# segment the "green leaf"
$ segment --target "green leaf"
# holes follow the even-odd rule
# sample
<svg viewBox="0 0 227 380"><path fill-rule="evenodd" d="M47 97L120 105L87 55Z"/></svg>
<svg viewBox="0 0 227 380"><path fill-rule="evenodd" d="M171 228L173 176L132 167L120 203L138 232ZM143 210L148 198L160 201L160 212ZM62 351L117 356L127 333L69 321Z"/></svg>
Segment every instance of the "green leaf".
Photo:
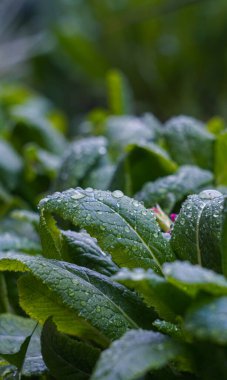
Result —
<svg viewBox="0 0 227 380"><path fill-rule="evenodd" d="M10 118L14 124L12 130L12 137L18 147L20 148L26 144L24 143L32 142L37 144L41 147L53 153L58 154L62 154L66 146L66 142L63 136L51 123L43 114L39 112L38 106L39 100L31 99L19 105L15 105L10 108Z"/></svg>
<svg viewBox="0 0 227 380"><path fill-rule="evenodd" d="M30 182L38 177L44 176L52 180L56 177L59 167L60 163L60 157L45 150L40 148L34 143L30 143L25 146L23 153L25 161L25 174L26 180Z"/></svg>
<svg viewBox="0 0 227 380"><path fill-rule="evenodd" d="M160 332L164 334L168 335L174 338L181 339L183 338L184 339L183 333L181 327L180 327L176 324L166 321L157 319L153 322L153 326Z"/></svg>
<svg viewBox="0 0 227 380"><path fill-rule="evenodd" d="M101 137L89 137L74 142L68 147L67 151L63 157L55 187L59 190L63 190L72 187L83 186L83 180L85 180L87 176L89 176L92 171L100 165L101 161L106 153L106 148L107 142L105 138Z"/></svg>
<svg viewBox="0 0 227 380"><path fill-rule="evenodd" d="M62 239L62 251L64 251L65 255L69 257L70 261L80 266L83 266L96 271L105 275L109 276L117 272L119 268L117 266L111 259L111 257L100 249L95 239L92 238L89 234L84 231L83 232L65 231L61 231Z"/></svg>
<svg viewBox="0 0 227 380"><path fill-rule="evenodd" d="M26 222L33 225L36 230L38 230L39 222L39 214L32 211L27 210L15 209L11 212L11 217L18 221L22 222Z"/></svg>
<svg viewBox="0 0 227 380"><path fill-rule="evenodd" d="M87 321L94 327L110 339L115 339L121 336L127 329L147 326L151 326L153 315L143 304L137 296L122 285L114 283L107 277L87 269L72 264L51 260L45 259L41 257L12 253L7 253L0 256L0 269L12 271L30 271L32 275L48 288L52 296L64 305L65 310L69 309L75 313L75 318L79 316ZM31 295L29 300L25 293L24 300L20 291L21 300L21 304L29 314L36 318L36 314L45 313L45 319L53 314L52 307L48 311L48 306L43 310L43 301L41 298L41 305L39 309L37 303L35 302L28 286L22 286L23 291ZM36 297L40 303L40 298ZM22 285L24 281L22 277Z"/></svg>
<svg viewBox="0 0 227 380"><path fill-rule="evenodd" d="M71 189L61 193L55 193L45 198L40 202L39 207L41 212L45 218L47 214L53 214L66 220L74 225L87 230L91 236L96 237L101 248L105 251L111 254L114 261L120 266L125 266L131 268L135 267L152 268L157 272L161 272L161 263L168 261L172 261L174 258L167 241L163 236L155 219L153 212L144 208L139 202L124 196L122 192L117 190L112 193L107 191L101 191L89 189L85 191L79 188L75 190Z"/></svg>
<svg viewBox="0 0 227 380"><path fill-rule="evenodd" d="M108 160L102 159L101 159L98 166L92 169L92 170L83 180L83 187L91 187L102 190L106 190L109 189L109 186L115 170L115 165L109 164Z"/></svg>
<svg viewBox="0 0 227 380"><path fill-rule="evenodd" d="M12 147L5 141L1 139L0 140L0 150L1 154L0 167L0 176L3 183L3 186L7 189L14 190L19 181L19 177L21 173L22 169L22 161L20 157Z"/></svg>
<svg viewBox="0 0 227 380"><path fill-rule="evenodd" d="M110 144L110 150L113 156L113 157L117 158L120 153L124 152L126 146L132 144L136 144L145 143L149 141L153 141L156 136L156 131L152 129L151 124L145 121L141 118L136 117L128 115L123 116L111 116L107 119L106 124L106 135L108 140Z"/></svg>
<svg viewBox="0 0 227 380"><path fill-rule="evenodd" d="M227 131L225 130L217 136L215 144L215 159L214 170L216 182L217 185L227 185L226 163L227 157Z"/></svg>
<svg viewBox="0 0 227 380"><path fill-rule="evenodd" d="M35 254L37 253L41 253L41 247L39 243L35 241L28 239L29 238L19 236L13 233L2 233L4 234L0 234L0 251L7 251L12 250L21 251L27 253Z"/></svg>
<svg viewBox="0 0 227 380"><path fill-rule="evenodd" d="M60 297L57 296L42 283L42 281L35 279L32 275L27 275L20 278L18 282L18 285L20 297L20 305L25 310L28 315L37 320L42 324L51 316L60 331L75 336L92 341L102 347L106 347L109 343L109 341L106 337L83 318L78 316L79 314L72 310L64 304Z"/></svg>
<svg viewBox="0 0 227 380"><path fill-rule="evenodd" d="M173 250L181 260L188 260L194 264L198 263L199 264L214 270L220 272L222 267L221 248L223 214L223 203L224 199L221 193L215 190L206 190L197 195L189 196L187 200L185 201L177 218L173 226L172 235L170 242Z"/></svg>
<svg viewBox="0 0 227 380"><path fill-rule="evenodd" d="M101 351L87 343L69 338L69 337L57 331L56 326L49 319L44 324L41 337L42 351L43 358L52 376L60 380L75 380L73 379L82 380L89 379L91 373Z"/></svg>
<svg viewBox="0 0 227 380"><path fill-rule="evenodd" d="M170 154L178 164L183 165L187 164L196 165L200 166L202 168L207 169L212 171L214 158L213 156L214 144L215 139L213 135L207 131L202 123L190 117L184 116L180 116L171 119L166 123L164 133L166 146Z"/></svg>
<svg viewBox="0 0 227 380"><path fill-rule="evenodd" d="M46 370L46 368L41 355L40 334L41 330L36 327L36 322L30 319L8 314L1 314L0 317L0 356L4 357L9 362L17 367L19 371L22 371L23 375L28 376L43 374Z"/></svg>
<svg viewBox="0 0 227 380"><path fill-rule="evenodd" d="M225 345L227 344L227 321L226 317L227 311L227 296L216 298L210 298L198 302L190 308L185 317L184 328L186 332L190 333L192 337L201 340L210 341L218 344Z"/></svg>
<svg viewBox="0 0 227 380"><path fill-rule="evenodd" d="M199 191L208 186L212 185L213 178L213 174L206 170L201 169L195 166L188 166L186 165L179 168L179 169L176 173L162 178L158 178L155 182L149 182L145 184L140 192L136 194L136 199L143 201L146 207L153 207L158 203L162 208L168 212L172 211L176 203L182 200L186 196L190 194L195 193Z"/></svg>
<svg viewBox="0 0 227 380"><path fill-rule="evenodd" d="M227 295L227 281L224 276L218 274L211 270L202 267L198 265L193 265L188 262L184 262L176 261L172 263L168 263L164 264L163 269L164 274L167 280L172 284L185 292L191 296L196 296L199 291L205 291L211 294L218 295Z"/></svg>
<svg viewBox="0 0 227 380"><path fill-rule="evenodd" d="M140 330L133 330L126 333L121 339L116 341L105 351L101 355L91 379L92 380L131 380L136 379L145 374L151 370L156 370L163 367L178 356L180 352L179 345L170 338L161 334L150 331Z"/></svg>
<svg viewBox="0 0 227 380"><path fill-rule="evenodd" d="M120 71L116 70L110 70L107 74L107 80L108 100L110 113L114 115L121 115L126 114L132 112L132 94L126 77Z"/></svg>
<svg viewBox="0 0 227 380"><path fill-rule="evenodd" d="M182 314L187 306L188 306L189 298L183 294L183 292L178 290L177 288L170 284L162 277L158 275L151 270L145 271L139 268L132 271L127 270L123 269L114 276L113 275L113 279L127 286L132 289L135 289L144 300L148 306L154 307L160 317L169 320L174 321L178 315Z"/></svg>
<svg viewBox="0 0 227 380"><path fill-rule="evenodd" d="M119 189L119 188L131 195L140 190L144 183L157 179L159 177L170 174L176 171L177 167L176 163L172 161L165 150L153 143L142 143L137 142L136 144L127 145L127 153L121 157L112 180L110 187L112 190Z"/></svg>

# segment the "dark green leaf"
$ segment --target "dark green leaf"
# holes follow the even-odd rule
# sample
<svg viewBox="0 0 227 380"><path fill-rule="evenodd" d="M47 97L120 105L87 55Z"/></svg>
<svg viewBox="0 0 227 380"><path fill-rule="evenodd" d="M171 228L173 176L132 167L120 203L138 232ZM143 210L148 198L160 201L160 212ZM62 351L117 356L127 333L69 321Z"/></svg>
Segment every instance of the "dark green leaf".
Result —
<svg viewBox="0 0 227 380"><path fill-rule="evenodd" d="M24 271L28 271L40 281L49 289L47 296L51 293L54 299L60 300L61 312L64 307L66 311L69 309L75 313L75 318L79 316L90 323L94 327L111 339L115 339L121 336L127 329L147 326L151 326L153 315L142 303L137 296L122 285L114 283L107 277L87 269L72 264L45 259L41 257L12 253L1 254L0 261L0 270ZM43 300L37 297L38 302L42 302L39 307L28 286L23 286L23 292L29 294L29 299L25 293L24 301L21 293L21 304L29 314L36 318L44 313L46 318L53 315L53 304L49 306L47 301L46 311L43 306ZM56 305L58 313L60 307ZM22 283L24 281L22 276Z"/></svg>
<svg viewBox="0 0 227 380"><path fill-rule="evenodd" d="M227 321L226 317L227 311L227 296L216 298L208 298L207 300L203 300L192 306L190 310L187 312L184 325L185 331L189 333L194 337L198 339L203 340L214 342L214 343L226 345L227 343Z"/></svg>
<svg viewBox="0 0 227 380"><path fill-rule="evenodd" d="M188 262L184 262L176 261L172 263L166 263L163 267L163 271L168 281L169 282L187 293L192 296L194 296L200 291L205 291L212 294L219 295L227 295L227 281L224 276L218 274L211 270L202 267L198 265L193 265Z"/></svg>
<svg viewBox="0 0 227 380"><path fill-rule="evenodd" d="M41 374L46 371L46 368L41 355L40 336L40 328L36 328L36 322L30 319L8 314L1 314L0 319L0 355L6 359L9 362L17 367L24 375L28 376Z"/></svg>
<svg viewBox="0 0 227 380"><path fill-rule="evenodd" d="M170 154L178 164L182 165L189 164L193 165L197 165L205 169L212 170L213 166L214 156L213 158L214 143L215 139L213 135L207 131L202 123L192 118L185 116L180 116L171 119L166 123L165 128L165 139L166 145Z"/></svg>
<svg viewBox="0 0 227 380"><path fill-rule="evenodd" d="M212 173L206 170L201 169L195 166L182 166L176 173L162 178L160 178L153 182L146 183L140 192L136 194L136 199L143 201L146 207L153 207L158 203L162 208L168 212L172 210L176 203L182 200L186 196L201 190L206 187L212 185L213 177Z"/></svg>
<svg viewBox="0 0 227 380"><path fill-rule="evenodd" d="M63 157L55 187L59 190L63 190L72 187L83 186L83 182L90 173L96 168L100 165L101 161L106 153L106 148L107 142L105 138L101 137L93 137L81 139L72 143Z"/></svg>
<svg viewBox="0 0 227 380"><path fill-rule="evenodd" d="M133 271L123 269L114 276L113 279L131 288L136 290L145 301L148 305L154 307L160 317L173 321L176 319L177 315L182 314L187 306L189 301L188 297L184 295L182 291L180 291L175 287L167 282L164 278L158 275L151 270L145 271L141 269L136 269Z"/></svg>
<svg viewBox="0 0 227 380"><path fill-rule="evenodd" d="M96 271L105 275L109 276L117 272L118 268L116 264L114 264L109 255L102 251L95 240L89 234L84 231L79 233L72 231L61 231L62 241L62 251L64 251L64 254L69 257L70 261L78 265L83 266Z"/></svg>
<svg viewBox="0 0 227 380"><path fill-rule="evenodd" d="M84 342L69 338L68 336L58 332L54 324L49 320L47 320L44 325L41 336L42 354L45 362L51 374L57 379L62 380L82 380L89 379L91 373L100 353L100 350Z"/></svg>
<svg viewBox="0 0 227 380"><path fill-rule="evenodd" d="M143 143L154 140L155 136L155 132L150 126L150 124L145 122L140 118L128 115L123 116L112 116L107 119L106 124L106 135L108 140L110 144L110 149L113 156L117 158L119 154L123 152L125 147L130 144L137 144Z"/></svg>
<svg viewBox="0 0 227 380"><path fill-rule="evenodd" d="M161 334L150 331L140 330L127 332L121 339L116 341L105 351L101 355L91 379L92 380L122 380L120 379L128 380L137 379L146 373L151 370L156 370L163 367L178 356L180 352L180 348L179 345L168 337Z"/></svg>
<svg viewBox="0 0 227 380"><path fill-rule="evenodd" d="M136 144L127 146L127 152L120 160L110 186L112 190L119 189L119 188L131 195L140 190L144 183L157 179L159 177L168 175L176 171L177 165L170 158L165 150L153 143L142 143L137 142Z"/></svg>
<svg viewBox="0 0 227 380"><path fill-rule="evenodd" d="M48 119L38 112L38 108L36 106L37 102L32 99L20 105L16 105L10 108L10 116L14 124L13 129L13 138L16 142L19 147L24 145L25 143L32 142L36 143L43 148L57 154L62 154L66 146L66 142L62 134L58 131L54 127Z"/></svg>
<svg viewBox="0 0 227 380"><path fill-rule="evenodd" d="M222 267L221 248L223 213L223 203L224 199L221 193L215 190L206 190L197 195L189 196L183 205L179 215L175 221L170 242L172 248L180 260L188 260L195 264L196 263L220 272Z"/></svg>
<svg viewBox="0 0 227 380"><path fill-rule="evenodd" d="M46 215L54 214L70 222L74 225L87 230L91 236L96 237L101 248L110 253L113 259L119 266L134 267L152 268L159 272L161 271L161 263L168 261L172 261L174 257L166 239L163 237L152 211L146 209L137 201L124 196L122 192L118 190L112 192L99 191L90 189L84 190L79 188L75 190L71 189L61 193L56 193L43 199L40 203L39 207L43 218L50 218Z"/></svg>

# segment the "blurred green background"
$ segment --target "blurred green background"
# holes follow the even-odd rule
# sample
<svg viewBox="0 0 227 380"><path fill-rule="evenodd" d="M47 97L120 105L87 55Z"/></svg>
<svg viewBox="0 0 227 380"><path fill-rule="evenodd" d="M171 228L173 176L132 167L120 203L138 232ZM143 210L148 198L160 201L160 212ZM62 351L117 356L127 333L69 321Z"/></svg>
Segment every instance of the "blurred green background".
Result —
<svg viewBox="0 0 227 380"><path fill-rule="evenodd" d="M128 81L134 98L133 112L139 114L145 111L152 111L161 121L178 114L187 114L206 120L215 115L227 118L227 0L62 0L0 0L0 83L18 80L41 92L52 100L59 107L65 111L69 118L79 117L96 107L106 107L107 98L106 77L109 69L119 69Z"/></svg>

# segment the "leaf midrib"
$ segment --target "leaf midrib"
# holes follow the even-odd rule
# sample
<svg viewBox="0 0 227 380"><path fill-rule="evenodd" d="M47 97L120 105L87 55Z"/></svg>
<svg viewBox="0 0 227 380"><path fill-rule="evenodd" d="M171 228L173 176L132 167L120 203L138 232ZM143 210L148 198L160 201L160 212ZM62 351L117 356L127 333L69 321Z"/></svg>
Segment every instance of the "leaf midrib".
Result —
<svg viewBox="0 0 227 380"><path fill-rule="evenodd" d="M123 221L129 226L131 230L133 230L136 235L139 239L146 248L149 253L150 251L150 254L153 259L156 263L158 267L162 274L162 268L159 262L153 254L151 250L144 240L143 240L142 236L138 234L138 233L129 222L125 219L123 215L119 213L113 208L109 205L103 202L100 202L96 197L96 201L100 203L101 205L104 204L111 210L115 213L120 216ZM157 248L152 245L152 249L158 253L161 254L163 253L156 249Z"/></svg>

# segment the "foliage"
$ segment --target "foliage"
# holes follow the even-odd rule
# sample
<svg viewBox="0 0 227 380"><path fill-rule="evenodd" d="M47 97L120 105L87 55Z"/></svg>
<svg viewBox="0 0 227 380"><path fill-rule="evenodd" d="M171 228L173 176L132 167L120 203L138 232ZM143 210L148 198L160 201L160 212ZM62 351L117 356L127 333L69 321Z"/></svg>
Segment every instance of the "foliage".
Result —
<svg viewBox="0 0 227 380"><path fill-rule="evenodd" d="M0 92L1 113L0 148L3 155L0 166L1 211L0 230L0 376L4 379L36 378L76 380L185 379L211 380L226 377L227 328L225 316L227 308L227 243L227 212L225 167L227 151L219 146L225 146L226 130L214 128L187 116L174 117L163 126L151 113L140 116L112 114L109 108L97 117L97 113L90 114L82 125L86 133L68 139L63 116L44 98L26 88L6 86ZM125 97L120 93L121 104L115 106L125 110ZM167 216L170 212L178 215L174 222ZM125 90L117 81L118 92Z"/></svg>

